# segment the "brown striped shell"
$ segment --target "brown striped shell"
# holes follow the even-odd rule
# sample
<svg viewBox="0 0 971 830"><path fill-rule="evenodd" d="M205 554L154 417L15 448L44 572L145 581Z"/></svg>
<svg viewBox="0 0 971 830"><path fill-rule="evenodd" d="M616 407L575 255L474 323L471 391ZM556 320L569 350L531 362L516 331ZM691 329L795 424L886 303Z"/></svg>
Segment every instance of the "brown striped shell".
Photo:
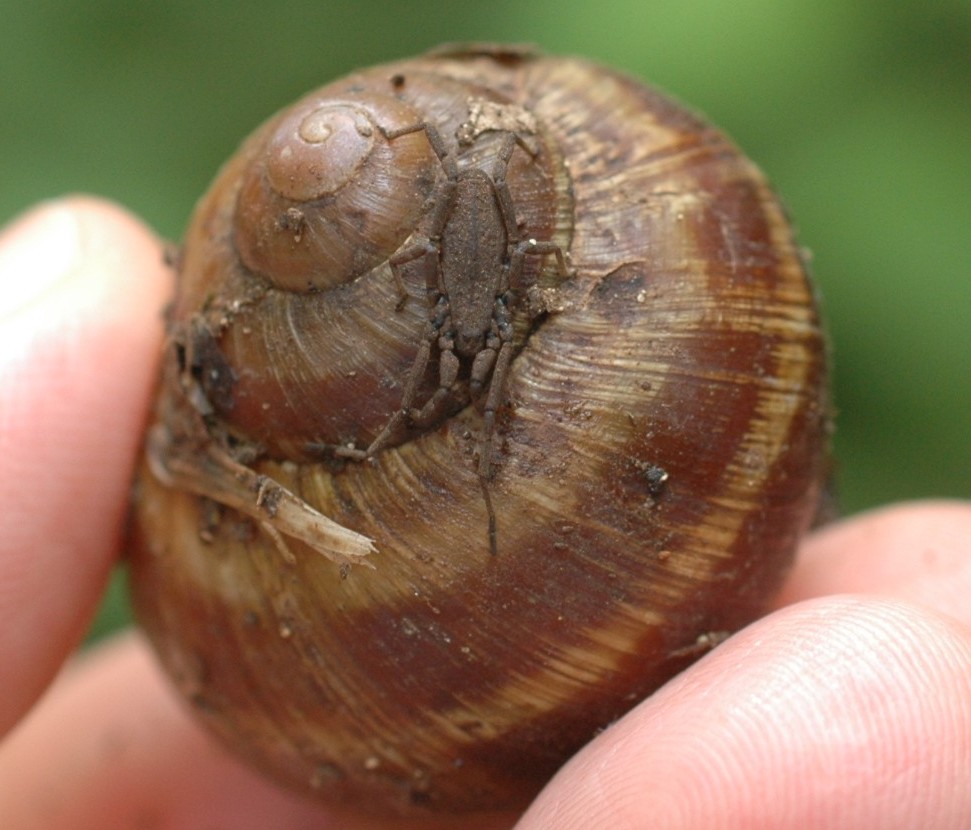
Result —
<svg viewBox="0 0 971 830"><path fill-rule="evenodd" d="M185 241L159 400L137 486L131 562L135 608L170 674L207 724L226 742L282 783L325 798L384 813L465 812L521 807L572 753L673 674L762 612L817 511L826 471L828 412L823 335L802 259L782 210L759 171L720 132L649 88L600 66L496 46L448 50L359 72L313 93L263 126L225 167L198 207ZM560 273L552 256L527 258L514 316L515 353L496 418L493 470L486 486L496 516L496 554L486 545L487 510L476 462L483 416L476 398L429 426L412 425L369 460L342 457L334 447L366 447L397 409L429 315L424 284L412 280L400 309L388 260L416 235L445 172L422 131L387 138L410 123L432 123L464 167L492 165L503 134L520 134L508 171L509 189L522 235L553 242L568 254L569 274ZM424 400L439 382L434 355L421 382Z"/></svg>

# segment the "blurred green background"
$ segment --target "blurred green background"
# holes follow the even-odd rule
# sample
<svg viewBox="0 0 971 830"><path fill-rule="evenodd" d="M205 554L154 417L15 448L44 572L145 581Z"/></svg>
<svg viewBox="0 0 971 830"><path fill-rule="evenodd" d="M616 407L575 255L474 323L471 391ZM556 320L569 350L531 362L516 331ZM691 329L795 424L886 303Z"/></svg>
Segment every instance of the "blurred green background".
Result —
<svg viewBox="0 0 971 830"><path fill-rule="evenodd" d="M0 222L40 199L76 190L104 194L129 206L168 237L180 238L188 213L221 162L256 124L300 94L354 68L418 52L445 40L533 41L549 52L583 54L645 78L697 108L728 132L768 173L788 205L812 258L833 340L838 426L836 441L842 505L848 513L893 500L938 496L971 497L971 374L966 366L971 355L971 2L967 0L686 0L583 3L569 0L432 3L368 1L273 3L243 1L143 3L4 0L0 13ZM117 580L97 630L124 620L123 591Z"/></svg>

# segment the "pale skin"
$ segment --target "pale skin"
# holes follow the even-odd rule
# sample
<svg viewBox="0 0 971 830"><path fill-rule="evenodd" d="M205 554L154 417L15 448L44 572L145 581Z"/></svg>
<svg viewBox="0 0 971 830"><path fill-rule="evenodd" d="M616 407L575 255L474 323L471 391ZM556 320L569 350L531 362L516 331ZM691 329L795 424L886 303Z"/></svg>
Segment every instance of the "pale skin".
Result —
<svg viewBox="0 0 971 830"><path fill-rule="evenodd" d="M156 236L124 210L99 200L74 198L37 207L0 232L0 735L0 812L5 827L30 830L151 828L155 830L381 828L381 823L335 815L264 783L211 743L183 710L159 673L141 635L131 631L79 656L72 656L99 601L111 566L121 554L122 520L161 339L160 309L171 288ZM971 821L971 505L955 501L896 505L837 523L809 538L775 611L734 637L634 709L571 760L524 815L486 816L479 828L779 830L786 828L967 828ZM468 819L418 827L474 827Z"/></svg>

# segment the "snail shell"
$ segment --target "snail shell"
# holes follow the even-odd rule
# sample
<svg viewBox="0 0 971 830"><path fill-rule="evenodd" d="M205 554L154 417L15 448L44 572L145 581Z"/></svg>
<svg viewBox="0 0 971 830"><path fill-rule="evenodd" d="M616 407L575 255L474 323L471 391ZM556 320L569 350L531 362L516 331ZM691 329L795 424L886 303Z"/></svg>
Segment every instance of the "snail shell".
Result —
<svg viewBox="0 0 971 830"><path fill-rule="evenodd" d="M227 164L199 205L185 239L158 403L136 492L131 561L135 610L180 689L217 735L279 781L327 799L385 813L464 812L521 806L585 742L669 677L763 611L817 510L827 466L828 407L823 335L805 268L784 214L759 171L717 130L649 88L597 65L509 48L450 48L357 73L317 90L263 125ZM524 256L508 296L510 368L500 382L491 441L484 441L484 393L472 389L469 354L459 354L460 377L428 423L401 411L410 372L416 408L435 396L450 346L428 333L444 267L417 259L394 269L391 259L418 239L452 245L472 219L467 202L442 200L451 179L432 132L455 163L455 190L468 195L475 170L506 182L513 213L504 214L499 195L475 228L500 228L502 269L509 274L515 246L539 239L542 251ZM398 425L375 451L369 449L392 421ZM495 553L486 542L490 517L495 521ZM414 369L424 342L430 359Z"/></svg>

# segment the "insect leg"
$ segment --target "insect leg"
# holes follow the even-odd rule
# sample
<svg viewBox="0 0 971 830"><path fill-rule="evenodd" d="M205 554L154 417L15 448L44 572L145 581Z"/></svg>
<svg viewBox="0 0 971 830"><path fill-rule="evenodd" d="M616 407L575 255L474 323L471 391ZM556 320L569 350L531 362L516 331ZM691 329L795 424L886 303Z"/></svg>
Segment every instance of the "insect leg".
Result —
<svg viewBox="0 0 971 830"><path fill-rule="evenodd" d="M411 262L428 257L433 254L437 254L438 248L430 239L422 239L396 252L389 260L390 269L395 282L399 298L395 308L397 312L403 308L409 296L405 287L401 271L403 266ZM437 283L437 267L426 268L426 284L430 282Z"/></svg>
<svg viewBox="0 0 971 830"><path fill-rule="evenodd" d="M526 255L537 255L554 254L561 277L565 278L569 276L569 271L567 267L566 260L561 247L554 242L531 239L527 239L517 244L513 252L513 257L523 257Z"/></svg>
<svg viewBox="0 0 971 830"><path fill-rule="evenodd" d="M497 200L502 218L507 239L510 244L516 243L519 239L519 230L513 202L506 179L507 172L512 153L517 144L517 135L508 132L497 154L495 166L492 177Z"/></svg>
<svg viewBox="0 0 971 830"><path fill-rule="evenodd" d="M451 182L458 178L458 170L454 155L449 150L436 127L426 122L419 122L412 125L394 130L382 130L389 141L405 135L423 131L429 144L441 163L447 177Z"/></svg>
<svg viewBox="0 0 971 830"><path fill-rule="evenodd" d="M419 385L425 373L430 357L432 344L437 337L440 330L448 319L448 303L444 297L440 297L433 314L427 325L426 331L408 375L400 405L367 449L361 453L360 458L371 457L387 445L401 425L408 418Z"/></svg>
<svg viewBox="0 0 971 830"><path fill-rule="evenodd" d="M498 337L501 344L497 352L483 410L483 425L479 443L479 476L484 479L490 478L492 473L492 443L495 425L495 413L499 406L505 387L513 352L513 330L508 316L507 294L496 299L494 315Z"/></svg>
<svg viewBox="0 0 971 830"><path fill-rule="evenodd" d="M420 425L428 424L434 421L450 398L457 380L460 366L459 358L454 354L454 339L449 336L443 336L438 338L439 356L439 386L433 394L420 409L410 409L409 416L413 422Z"/></svg>

